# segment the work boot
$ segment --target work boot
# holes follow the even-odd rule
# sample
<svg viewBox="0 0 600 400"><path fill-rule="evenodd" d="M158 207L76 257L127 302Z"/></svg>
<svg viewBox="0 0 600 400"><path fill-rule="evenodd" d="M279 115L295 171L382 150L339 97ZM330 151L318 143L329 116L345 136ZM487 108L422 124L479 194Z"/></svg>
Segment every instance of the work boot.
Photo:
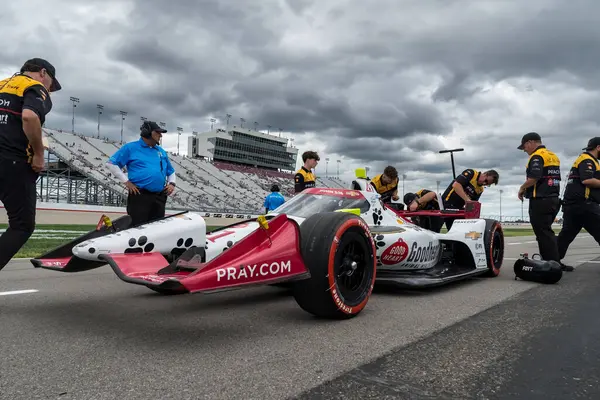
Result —
<svg viewBox="0 0 600 400"><path fill-rule="evenodd" d="M563 271L567 271L569 272L574 271L575 268L573 266L565 265L564 263L560 262L561 268Z"/></svg>

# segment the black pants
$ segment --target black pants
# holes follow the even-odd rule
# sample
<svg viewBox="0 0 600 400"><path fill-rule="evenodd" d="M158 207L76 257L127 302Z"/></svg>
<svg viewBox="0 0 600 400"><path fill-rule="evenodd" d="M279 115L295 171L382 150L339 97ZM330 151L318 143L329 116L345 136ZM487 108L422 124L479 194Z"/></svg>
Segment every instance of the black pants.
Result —
<svg viewBox="0 0 600 400"><path fill-rule="evenodd" d="M165 209L167 197L166 192L148 192L150 191L140 189L140 194L129 194L127 202L127 213L132 219L132 225L138 225L162 218L165 216Z"/></svg>
<svg viewBox="0 0 600 400"><path fill-rule="evenodd" d="M418 216L413 218L414 223L423 228L439 233L441 229L444 224L444 220L440 217L432 216Z"/></svg>
<svg viewBox="0 0 600 400"><path fill-rule="evenodd" d="M529 215L531 224L537 240L540 254L543 260L553 260L559 262L560 260L557 244L556 234L551 227L560 209L560 201L558 197L549 197L547 198L534 198L529 200Z"/></svg>
<svg viewBox="0 0 600 400"><path fill-rule="evenodd" d="M0 160L0 198L5 208L8 218L9 227L0 237L0 270L4 267L29 239L35 228L36 206L36 182L38 175L26 161L16 161Z"/></svg>
<svg viewBox="0 0 600 400"><path fill-rule="evenodd" d="M563 208L563 225L561 231L558 236L558 251L560 259L564 259L569 246L580 232L583 227L600 245L600 204L592 202L587 202L578 204L566 205Z"/></svg>

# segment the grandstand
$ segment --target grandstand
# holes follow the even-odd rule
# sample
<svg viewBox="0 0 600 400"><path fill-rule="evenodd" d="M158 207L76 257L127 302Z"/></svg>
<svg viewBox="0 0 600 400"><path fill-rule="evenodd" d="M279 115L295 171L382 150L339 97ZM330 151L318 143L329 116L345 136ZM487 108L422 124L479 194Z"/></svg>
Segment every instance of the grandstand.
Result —
<svg viewBox="0 0 600 400"><path fill-rule="evenodd" d="M285 146L286 140L270 136L279 146L279 154L270 153L273 157L265 157L259 162L254 158L246 157L247 162L239 155L252 156L258 155L247 151L253 147L246 147L244 152L237 153L238 148L233 147L237 154L234 159L212 155L208 157L197 153L186 156L170 153L170 158L177 174L177 191L168 199L167 208L174 209L214 212L251 214L263 211L263 202L273 183L277 183L280 187L283 195L288 199L293 195L293 170L285 170L295 165L296 151L291 151ZM48 144L48 156L46 169L38 181L38 194L40 201L115 206L125 206L127 196L126 189L108 170L105 165L109 157L121 147L119 142L43 128ZM350 185L334 177L317 177L317 186L332 188L346 188ZM248 138L264 135L256 132L249 133L236 130L235 139L248 142ZM273 158L277 159L283 152L291 157L287 163L273 163Z"/></svg>

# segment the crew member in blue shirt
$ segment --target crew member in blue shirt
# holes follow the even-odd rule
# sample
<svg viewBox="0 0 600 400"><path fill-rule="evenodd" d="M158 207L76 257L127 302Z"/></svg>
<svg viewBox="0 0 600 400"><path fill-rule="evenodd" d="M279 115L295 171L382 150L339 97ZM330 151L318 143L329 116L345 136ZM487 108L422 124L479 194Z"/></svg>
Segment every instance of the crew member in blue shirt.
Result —
<svg viewBox="0 0 600 400"><path fill-rule="evenodd" d="M163 134L168 131L158 126L157 122L145 121L142 125L139 140L125 144L109 159L107 166L112 173L124 183L129 193L127 203L127 213L132 219L132 225L138 225L165 217L165 211L167 196L172 194L175 188L176 176L167 153L159 144ZM122 172L123 167L127 168L127 176Z"/></svg>
<svg viewBox="0 0 600 400"><path fill-rule="evenodd" d="M264 202L264 206L267 213L275 209L281 205L285 202L284 196L279 193L280 190L278 184L273 184L271 188L271 193L267 195Z"/></svg>

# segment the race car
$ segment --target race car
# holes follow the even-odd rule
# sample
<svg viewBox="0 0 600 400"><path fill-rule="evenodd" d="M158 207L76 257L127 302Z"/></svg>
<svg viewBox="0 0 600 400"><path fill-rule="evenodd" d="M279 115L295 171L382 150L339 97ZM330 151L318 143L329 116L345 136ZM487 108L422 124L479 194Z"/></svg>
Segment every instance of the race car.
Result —
<svg viewBox="0 0 600 400"><path fill-rule="evenodd" d="M504 238L498 221L479 219L479 203L469 203L465 211L444 211L439 213L457 218L448 234L441 234L423 229L409 221L411 216L424 214L399 211L385 205L359 168L357 172L356 189L311 188L305 190L267 215L236 223L208 232L203 217L195 212L183 212L143 225L130 227L131 219L125 216L113 221L103 217L97 229L31 261L35 267L67 272L79 272L109 264L120 279L129 283L142 285L163 294L205 293L262 285L285 284L289 286L298 305L315 316L330 318L350 318L359 314L367 304L376 281L411 287L426 287L481 274L498 276L503 258Z"/></svg>

